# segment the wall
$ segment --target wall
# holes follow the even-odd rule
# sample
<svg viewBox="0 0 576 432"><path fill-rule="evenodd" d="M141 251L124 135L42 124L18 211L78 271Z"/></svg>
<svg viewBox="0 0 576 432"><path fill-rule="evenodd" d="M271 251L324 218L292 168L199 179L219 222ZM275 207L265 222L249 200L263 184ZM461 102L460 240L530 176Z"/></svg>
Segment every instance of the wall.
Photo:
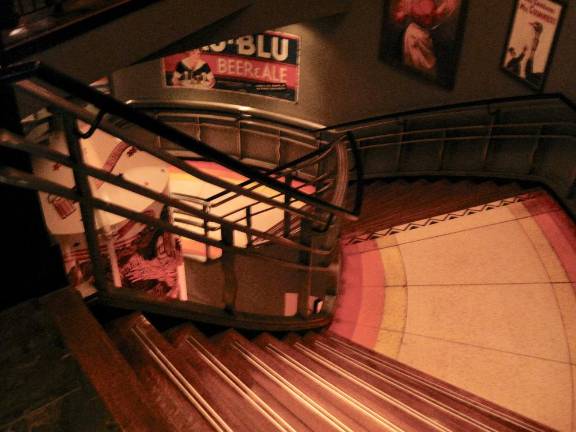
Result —
<svg viewBox="0 0 576 432"><path fill-rule="evenodd" d="M204 100L243 104L323 123L331 124L363 118L369 116L424 107L489 98L531 94L533 91L500 70L499 65L513 10L513 0L469 1L463 44L454 90L447 90L396 69L378 59L383 4L382 0L357 0L352 2L350 12L310 22L282 27L282 31L301 35L302 39L300 100L294 103L233 93L162 88L160 61L155 60L114 73L114 88L121 99L157 98ZM576 66L576 32L570 31L576 23L576 3L568 4L544 92L562 92L572 99L576 99L576 84L568 78Z"/></svg>

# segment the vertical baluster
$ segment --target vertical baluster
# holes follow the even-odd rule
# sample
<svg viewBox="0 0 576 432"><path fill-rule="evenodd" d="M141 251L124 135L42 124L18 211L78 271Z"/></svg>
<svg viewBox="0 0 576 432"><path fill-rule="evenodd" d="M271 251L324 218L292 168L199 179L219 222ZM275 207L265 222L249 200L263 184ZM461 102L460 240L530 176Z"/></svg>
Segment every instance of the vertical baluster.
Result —
<svg viewBox="0 0 576 432"><path fill-rule="evenodd" d="M204 238L209 238L208 222L206 218L204 216L203 221L203 230ZM210 261L211 257L210 256L210 246L206 243L204 243L206 259L206 261ZM209 209L207 204L202 204L202 210L204 214L208 213Z"/></svg>
<svg viewBox="0 0 576 432"><path fill-rule="evenodd" d="M195 135L197 140L202 141L202 137L201 126L200 118L199 116L195 116L194 118L195 122Z"/></svg>
<svg viewBox="0 0 576 432"><path fill-rule="evenodd" d="M494 133L494 129L498 119L500 111L499 110L491 111L490 105L488 108L490 116L490 121L489 128L486 141L482 149L481 161L482 165L482 170L485 171L487 167L488 160L490 152L492 149L492 137Z"/></svg>
<svg viewBox="0 0 576 432"><path fill-rule="evenodd" d="M403 120L401 122L400 139L398 143L398 150L396 156L396 163L395 172L399 172L401 168L401 164L402 160L404 143L404 136L406 132L406 122L407 121Z"/></svg>
<svg viewBox="0 0 576 432"><path fill-rule="evenodd" d="M540 143L542 132L543 134L544 125L540 125L538 129L529 157L529 162L528 174L532 175L536 173L536 164L538 163L538 159L542 156L540 155L541 149Z"/></svg>
<svg viewBox="0 0 576 432"><path fill-rule="evenodd" d="M242 160L243 158L242 138L241 125L241 119L238 119L236 123L236 143L238 155L239 159Z"/></svg>
<svg viewBox="0 0 576 432"><path fill-rule="evenodd" d="M446 129L445 127L442 131L442 136L440 140L440 145L438 153L438 160L437 171L441 171L443 169L444 163L444 159L446 140L447 134Z"/></svg>
<svg viewBox="0 0 576 432"><path fill-rule="evenodd" d="M94 208L90 200L92 194L87 175L77 169L73 169L73 174L76 186L81 197L79 204L88 248L93 267L93 272L96 287L101 290L107 289L108 285L106 277L104 262L100 253L99 244L95 219ZM62 119L66 141L69 150L70 156L74 163L76 168L84 164L84 160L79 140L76 134L76 119L68 115L64 115Z"/></svg>
<svg viewBox="0 0 576 432"><path fill-rule="evenodd" d="M306 282L300 286L300 290L298 294L298 302L297 309L299 317L306 319L309 315L308 300L311 294L311 278L312 274L310 268L307 273ZM312 222L303 218L301 220L300 242L302 245L309 246L312 244L313 229ZM306 265L311 265L311 253L304 251L299 251L299 263Z"/></svg>
<svg viewBox="0 0 576 432"><path fill-rule="evenodd" d="M290 236L292 219L291 213L285 210L284 212L283 229L283 236L287 238ZM285 176L285 181L288 186L291 186L293 178L292 174L290 173ZM290 205L291 201L290 197L286 193L284 196L284 202L286 205Z"/></svg>
<svg viewBox="0 0 576 432"><path fill-rule="evenodd" d="M278 130L277 133L277 138L276 157L276 166L280 166L282 163L282 135L280 130Z"/></svg>
<svg viewBox="0 0 576 432"><path fill-rule="evenodd" d="M230 314L234 314L238 287L234 266L235 259L234 258L235 254L225 250L223 250L221 260L225 283L223 296L224 296L225 311ZM222 243L228 246L233 246L234 242L234 232L232 228L227 226L221 226L221 233Z"/></svg>
<svg viewBox="0 0 576 432"><path fill-rule="evenodd" d="M247 206L245 211L246 213L246 223L247 227L251 228L252 226L252 221L251 206ZM247 239L247 247L251 247L253 244L253 238L251 233L246 233Z"/></svg>

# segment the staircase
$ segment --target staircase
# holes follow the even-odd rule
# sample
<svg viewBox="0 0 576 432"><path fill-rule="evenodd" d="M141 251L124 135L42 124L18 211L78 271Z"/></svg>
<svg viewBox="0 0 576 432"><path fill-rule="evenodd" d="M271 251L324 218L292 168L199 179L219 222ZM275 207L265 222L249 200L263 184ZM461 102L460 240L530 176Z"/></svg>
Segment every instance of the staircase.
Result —
<svg viewBox="0 0 576 432"><path fill-rule="evenodd" d="M405 224L519 195L533 192L537 190L533 183L501 179L463 178L414 178L373 180L364 185L364 201L362 217L356 221L342 221L342 235L346 242L357 242L368 238L375 233Z"/></svg>
<svg viewBox="0 0 576 432"><path fill-rule="evenodd" d="M136 431L486 431L545 431L550 429L330 333L285 334L281 339L268 333L252 333L249 338L234 330L202 332L187 321L161 332L139 313L104 320L103 328L75 291L66 289L6 311L0 317L0 332L3 336L0 417L0 431L21 430L96 431L113 430Z"/></svg>

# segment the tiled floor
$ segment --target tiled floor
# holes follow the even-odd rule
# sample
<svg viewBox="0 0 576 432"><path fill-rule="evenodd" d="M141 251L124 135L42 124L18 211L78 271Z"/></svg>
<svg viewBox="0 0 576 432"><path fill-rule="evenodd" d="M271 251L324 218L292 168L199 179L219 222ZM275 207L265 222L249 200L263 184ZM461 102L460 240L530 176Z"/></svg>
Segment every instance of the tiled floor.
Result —
<svg viewBox="0 0 576 432"><path fill-rule="evenodd" d="M479 212L345 247L341 304L332 330L383 353L522 414L563 431L576 431L574 422L576 374L576 230L574 225L546 195L538 195L528 200Z"/></svg>

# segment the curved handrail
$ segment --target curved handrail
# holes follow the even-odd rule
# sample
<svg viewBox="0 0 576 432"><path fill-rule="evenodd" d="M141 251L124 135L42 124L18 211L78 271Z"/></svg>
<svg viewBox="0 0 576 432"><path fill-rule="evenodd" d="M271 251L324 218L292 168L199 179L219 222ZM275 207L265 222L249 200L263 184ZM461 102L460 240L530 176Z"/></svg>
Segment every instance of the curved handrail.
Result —
<svg viewBox="0 0 576 432"><path fill-rule="evenodd" d="M303 156L285 164L279 166L270 170L265 171L265 175L281 175L286 173L283 171L293 172L303 168L300 164L307 163L313 164L321 159L331 151L335 141L327 148L320 148ZM212 201L221 197L229 193L228 191L223 191L206 198L207 201ZM255 181L250 179L239 184L239 186L246 186ZM214 205L220 205L220 203Z"/></svg>
<svg viewBox="0 0 576 432"><path fill-rule="evenodd" d="M486 106L489 107L493 105L511 103L548 100L554 101L559 100L574 111L576 111L576 104L561 93L546 94L522 96L495 98L444 105L438 105L436 106L405 111L396 113L384 114L357 120L335 124L318 129L316 132L325 132L336 131L340 129L347 129L357 125L365 124L390 119L395 119L424 114L437 114L441 112L461 109Z"/></svg>
<svg viewBox="0 0 576 432"><path fill-rule="evenodd" d="M259 200L268 204L279 207L288 212L313 220L318 221L317 217L305 213L297 208L272 200L267 197L239 187L218 177L207 174L203 171L188 164L179 158L171 155L150 145L141 142L135 139L123 129L110 122L104 120L100 122L100 129L111 134L167 163L176 167L184 172L202 180L223 188L239 192L247 197L255 200ZM92 113L67 100L62 97L46 91L40 86L28 80L17 82L17 86L23 90L28 92L49 103L55 104L66 111L72 114L79 119L91 124L97 116Z"/></svg>
<svg viewBox="0 0 576 432"><path fill-rule="evenodd" d="M562 94L502 98L408 111L404 113L374 117L364 120L340 124L321 132L330 134L353 133L360 152L369 151L371 163L364 174L368 178L416 176L461 176L505 178L538 182L550 189L572 217L576 219L576 168L569 161L576 158L576 105ZM500 152L501 145L512 146L512 154ZM427 146L434 146L423 153L417 150Z"/></svg>
<svg viewBox="0 0 576 432"><path fill-rule="evenodd" d="M261 238L281 245L315 254L325 255L330 252L309 247L285 238L277 237L265 232L246 226L238 225L221 217L206 213L177 199L158 193L103 170L86 165L79 166L73 162L71 158L60 153L28 142L6 131L0 131L0 146L25 151L33 155L45 158L82 172L95 178L142 195L196 217ZM171 225L167 223L132 211L120 206L95 198L83 197L79 195L72 189L44 179L29 174L5 167L0 167L0 182L8 183L17 186L38 190L60 196L73 201L88 201L96 208L132 219L194 240L208 243L212 246L228 250L239 249L229 245Z"/></svg>
<svg viewBox="0 0 576 432"><path fill-rule="evenodd" d="M231 115L238 121L243 121L255 119L273 122L276 125L283 125L293 128L297 128L308 133L323 129L325 125L307 120L290 116L262 110L248 106L216 102L181 100L146 99L131 99L124 102L128 105L131 105L143 110L156 110L165 109L173 112L179 109L194 111L192 115L196 115L200 112L214 112L218 114L227 113ZM165 112L161 112L160 115L169 115Z"/></svg>
<svg viewBox="0 0 576 432"><path fill-rule="evenodd" d="M310 316L306 319L296 316L274 316L242 312L236 312L233 316L227 313L222 309L212 306L190 302L181 302L169 299L150 298L140 293L123 290L103 291L89 302L121 309L132 310L140 310L145 312L189 320L193 320L226 327L231 327L249 330L270 331L304 331L327 326L333 319L332 311L334 303L333 299L329 298L325 299L322 310L318 313Z"/></svg>
<svg viewBox="0 0 576 432"><path fill-rule="evenodd" d="M355 162L356 178L356 188L355 199L352 211L355 214L360 215L362 207L364 194L364 173L363 162L361 154L356 140L352 132L348 132L347 135Z"/></svg>
<svg viewBox="0 0 576 432"><path fill-rule="evenodd" d="M3 81L21 81L30 78L38 78L47 83L70 93L108 113L125 119L147 131L166 139L218 163L225 167L246 177L254 179L271 188L288 195L297 200L306 203L323 210L354 221L357 218L346 209L298 191L291 187L270 177L264 175L259 171L217 150L177 129L163 123L150 116L122 103L87 86L83 83L39 62L31 62L6 68L1 79ZM216 184L221 183L223 187L232 189L231 185L212 177L209 181ZM198 170L194 175L200 178L204 175ZM248 196L249 192L243 191Z"/></svg>

